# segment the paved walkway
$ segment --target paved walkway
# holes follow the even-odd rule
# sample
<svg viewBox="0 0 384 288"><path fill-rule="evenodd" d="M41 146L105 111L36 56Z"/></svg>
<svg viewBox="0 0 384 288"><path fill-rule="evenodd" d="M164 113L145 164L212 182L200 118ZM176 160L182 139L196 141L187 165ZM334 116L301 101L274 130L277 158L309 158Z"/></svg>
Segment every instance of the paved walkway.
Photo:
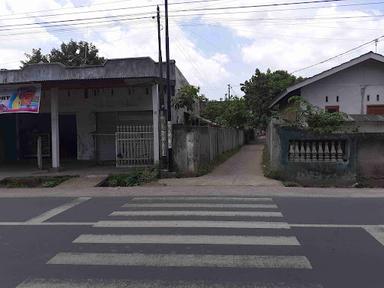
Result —
<svg viewBox="0 0 384 288"><path fill-rule="evenodd" d="M70 188L77 189L82 188L95 187L97 186L107 179L108 175L83 175L79 177L75 177L63 182L63 183L59 184L56 188Z"/></svg>
<svg viewBox="0 0 384 288"><path fill-rule="evenodd" d="M163 179L159 181L162 184L169 186L239 186L237 185L246 186L269 186L267 187L276 186L282 186L282 184L278 181L264 177L262 169L262 153L264 145L247 145L242 147L240 151L229 159L220 165L210 173L200 177L169 179Z"/></svg>

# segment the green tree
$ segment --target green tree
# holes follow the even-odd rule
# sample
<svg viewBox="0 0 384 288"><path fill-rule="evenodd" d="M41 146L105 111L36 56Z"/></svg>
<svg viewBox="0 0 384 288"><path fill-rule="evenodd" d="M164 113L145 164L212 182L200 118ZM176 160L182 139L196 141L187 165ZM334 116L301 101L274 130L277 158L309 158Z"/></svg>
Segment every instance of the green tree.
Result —
<svg viewBox="0 0 384 288"><path fill-rule="evenodd" d="M172 99L172 103L175 109L185 109L188 111L193 111L194 105L196 103L203 102L207 101L207 100L204 95L200 94L200 88L192 85L185 85L178 89L176 96Z"/></svg>
<svg viewBox="0 0 384 288"><path fill-rule="evenodd" d="M32 50L31 54L25 53L27 60L23 61L21 61L22 66L24 66L28 64L47 63L49 62L47 55L42 54L41 49L42 48L37 48L39 49L32 49Z"/></svg>
<svg viewBox="0 0 384 288"><path fill-rule="evenodd" d="M45 63L61 63L67 66L94 65L98 65L104 63L106 59L98 55L99 51L94 44L83 41L76 42L76 41L71 40L67 43L62 43L59 48L53 48L50 53L45 55L41 53L41 48L33 49L31 54L25 54L26 60L21 61L22 66L29 64L33 64L42 62Z"/></svg>
<svg viewBox="0 0 384 288"><path fill-rule="evenodd" d="M253 127L261 129L265 129L267 125L268 121L272 114L271 110L269 107L273 100L283 92L288 87L302 80L302 78L297 78L293 75L287 72L288 71L279 70L272 72L269 68L266 73L262 72L257 68L255 74L248 80L241 84L241 90L245 93L244 97L250 110L252 122L251 122Z"/></svg>
<svg viewBox="0 0 384 288"><path fill-rule="evenodd" d="M244 98L240 98L235 96L225 100L226 101L208 101L205 106L202 112L203 117L223 126L228 127L244 128L248 125L250 113Z"/></svg>

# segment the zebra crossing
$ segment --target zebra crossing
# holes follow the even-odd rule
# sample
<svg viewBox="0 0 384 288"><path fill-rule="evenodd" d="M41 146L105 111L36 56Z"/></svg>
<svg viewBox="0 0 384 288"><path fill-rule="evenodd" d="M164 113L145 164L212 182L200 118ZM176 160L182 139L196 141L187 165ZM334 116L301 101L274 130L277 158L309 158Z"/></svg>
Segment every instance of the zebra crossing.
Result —
<svg viewBox="0 0 384 288"><path fill-rule="evenodd" d="M20 284L17 288L51 287L49 288L96 287L118 288L123 287L146 287L151 288L174 287L204 288L227 287L279 288L286 287L323 287L314 280L311 263L303 253L300 243L291 230L272 198L260 197L190 197L135 197L105 218L94 224L91 233L84 233L74 239L70 251L60 251L46 263L47 269L65 277L55 277L48 273L41 278L29 279ZM92 269L96 269L95 277L90 277ZM114 269L115 279L108 274Z"/></svg>

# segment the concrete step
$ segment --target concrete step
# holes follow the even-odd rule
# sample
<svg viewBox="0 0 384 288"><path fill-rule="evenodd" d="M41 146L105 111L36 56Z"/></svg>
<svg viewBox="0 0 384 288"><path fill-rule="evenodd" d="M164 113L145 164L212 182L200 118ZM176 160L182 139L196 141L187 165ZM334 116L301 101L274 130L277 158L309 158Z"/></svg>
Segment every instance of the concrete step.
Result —
<svg viewBox="0 0 384 288"><path fill-rule="evenodd" d="M82 175L82 176L69 179L69 180L65 181L57 186L55 187L58 188L74 188L72 189L81 188L88 188L95 187L99 185L107 179L108 175Z"/></svg>

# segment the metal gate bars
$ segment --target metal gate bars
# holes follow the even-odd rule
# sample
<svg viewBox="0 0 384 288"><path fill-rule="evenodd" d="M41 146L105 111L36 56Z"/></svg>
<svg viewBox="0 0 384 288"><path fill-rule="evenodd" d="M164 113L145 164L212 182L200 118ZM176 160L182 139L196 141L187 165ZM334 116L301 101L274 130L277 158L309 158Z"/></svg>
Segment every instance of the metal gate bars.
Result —
<svg viewBox="0 0 384 288"><path fill-rule="evenodd" d="M154 141L153 136L153 125L119 125L115 134L116 144L116 167L140 167L149 166L154 164L154 158L153 145Z"/></svg>

